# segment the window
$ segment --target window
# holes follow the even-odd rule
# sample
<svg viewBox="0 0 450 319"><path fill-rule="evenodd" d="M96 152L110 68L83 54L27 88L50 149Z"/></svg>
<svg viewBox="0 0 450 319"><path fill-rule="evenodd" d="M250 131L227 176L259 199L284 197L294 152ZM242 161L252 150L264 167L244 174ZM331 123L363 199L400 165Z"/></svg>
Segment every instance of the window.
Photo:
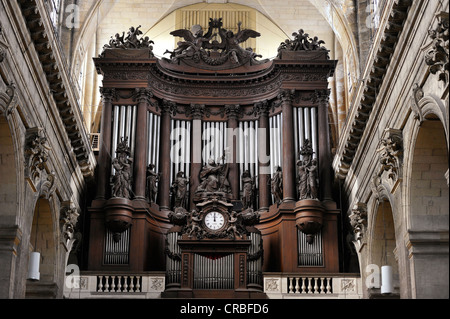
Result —
<svg viewBox="0 0 450 319"><path fill-rule="evenodd" d="M61 0L48 0L47 3L48 3L50 16L52 22L54 27L56 28L58 25L59 14L60 12Z"/></svg>

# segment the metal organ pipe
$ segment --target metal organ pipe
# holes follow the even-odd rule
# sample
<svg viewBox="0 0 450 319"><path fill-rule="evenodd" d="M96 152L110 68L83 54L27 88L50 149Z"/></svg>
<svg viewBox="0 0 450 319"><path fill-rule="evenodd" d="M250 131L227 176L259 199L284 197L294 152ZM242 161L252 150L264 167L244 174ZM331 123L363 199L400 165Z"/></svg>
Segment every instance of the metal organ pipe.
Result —
<svg viewBox="0 0 450 319"><path fill-rule="evenodd" d="M171 132L172 143L171 158L173 161L171 165L171 172L170 179L172 183L174 181L178 172L182 171L185 173L185 177L188 177L190 173L190 159L191 137L191 124L189 121L177 120L171 120L172 134Z"/></svg>
<svg viewBox="0 0 450 319"><path fill-rule="evenodd" d="M136 120L136 106L130 105L124 105L120 106L113 106L113 114L112 141L111 157L112 159L116 157L116 151L118 144L122 138L128 138L128 145L131 151L131 157L135 156L134 155L135 130ZM115 172L114 168L112 168L112 174L116 173Z"/></svg>
<svg viewBox="0 0 450 319"><path fill-rule="evenodd" d="M318 138L317 119L317 109L315 108L311 108L311 120L312 140L312 145L314 152L313 157L316 158L318 157Z"/></svg>
<svg viewBox="0 0 450 319"><path fill-rule="evenodd" d="M155 172L159 172L159 142L160 116L149 112L148 115L149 130L148 131L148 158L147 160L148 164L155 164Z"/></svg>

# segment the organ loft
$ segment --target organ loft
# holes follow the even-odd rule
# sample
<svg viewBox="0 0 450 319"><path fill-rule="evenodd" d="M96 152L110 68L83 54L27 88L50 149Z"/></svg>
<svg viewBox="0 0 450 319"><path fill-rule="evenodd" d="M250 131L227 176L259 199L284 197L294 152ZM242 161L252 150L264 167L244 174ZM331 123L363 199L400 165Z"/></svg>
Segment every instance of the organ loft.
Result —
<svg viewBox="0 0 450 319"><path fill-rule="evenodd" d="M97 187L95 198L89 208L90 230L88 260L88 271L122 271L132 273L148 271L166 271L164 297L201 297L210 296L236 298L264 297L262 277L263 272L309 273L336 273L340 271L339 211L333 194L328 113L328 79L333 73L337 61L331 60L323 42L300 29L278 47L278 56L272 60L264 59L245 44L248 39L261 36L258 32L245 28L239 23L235 31L224 29L222 19L210 19L208 26L193 25L191 30L181 29L170 33L179 40L177 47L162 58L155 57L152 51L154 43L136 27L112 37L100 56L94 59L97 70L103 77L101 92L103 100L100 150L98 156Z"/></svg>

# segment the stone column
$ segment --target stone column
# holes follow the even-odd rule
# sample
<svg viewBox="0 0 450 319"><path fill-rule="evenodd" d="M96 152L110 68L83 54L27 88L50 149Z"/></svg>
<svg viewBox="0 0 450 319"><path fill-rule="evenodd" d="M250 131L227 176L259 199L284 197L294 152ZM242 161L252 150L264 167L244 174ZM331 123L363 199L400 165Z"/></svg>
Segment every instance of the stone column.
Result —
<svg viewBox="0 0 450 319"><path fill-rule="evenodd" d="M109 193L109 181L111 170L111 139L112 107L112 103L113 99L116 99L116 91L112 88L101 88L101 92L103 101L103 106L101 122L100 149L98 159L99 166L98 167L97 193L96 198L99 199L106 199Z"/></svg>
<svg viewBox="0 0 450 319"><path fill-rule="evenodd" d="M8 226L0 226L0 264L1 268L0 275L0 299L11 299L15 297L15 292L18 290L15 286L16 281L16 274L19 274L22 269L18 269L18 263L17 265L18 257L22 243L22 233L17 225L12 226ZM24 256L28 256L28 252L23 252L19 258L19 259Z"/></svg>
<svg viewBox="0 0 450 319"><path fill-rule="evenodd" d="M282 144L283 160L283 201L294 201L296 198L295 175L296 177L295 153L295 149L293 131L294 133L293 120L293 113L292 100L294 97L294 91L286 89L281 91L278 97L281 101L281 104L283 116L283 146Z"/></svg>
<svg viewBox="0 0 450 319"><path fill-rule="evenodd" d="M148 106L150 103L150 98L153 96L149 88L136 88L134 99L138 102L137 111L136 132L134 160L134 174L133 172L135 199L145 199L146 195L145 193L146 187L146 177L147 143L148 130L147 119Z"/></svg>
<svg viewBox="0 0 450 319"><path fill-rule="evenodd" d="M315 95L318 106L318 113L319 143L319 152L318 156L319 166L319 195L321 200L326 201L332 200L332 183L331 154L330 135L329 130L330 130L328 118L329 90L326 89L322 90L316 90Z"/></svg>
<svg viewBox="0 0 450 319"><path fill-rule="evenodd" d="M160 209L165 210L170 210L170 176L171 160L170 156L171 142L170 138L171 130L171 114L176 106L174 102L164 100L160 107L161 111L160 141L160 160L159 158L160 167L159 171L161 175L159 183L159 203Z"/></svg>
<svg viewBox="0 0 450 319"><path fill-rule="evenodd" d="M191 149L191 160L190 199L190 210L195 209L194 199L195 193L200 183L199 176L202 166L202 118L204 114L205 110L205 105L191 104L186 110L186 114L192 118Z"/></svg>
<svg viewBox="0 0 450 319"><path fill-rule="evenodd" d="M259 132L258 133L258 162L259 206L259 210L268 210L271 202L270 177L270 138L269 115L270 106L267 100L255 104L253 113L259 116L258 125Z"/></svg>
<svg viewBox="0 0 450 319"><path fill-rule="evenodd" d="M240 186L239 164L237 162L237 143L238 142L234 143L234 134L233 134L238 127L238 117L241 117L240 106L238 105L225 105L225 112L227 115L227 134L230 133L227 138L229 144L232 148L232 158L230 158L231 162L228 163L229 169L228 179L230 183L232 195L232 200L239 200L240 198L239 194Z"/></svg>

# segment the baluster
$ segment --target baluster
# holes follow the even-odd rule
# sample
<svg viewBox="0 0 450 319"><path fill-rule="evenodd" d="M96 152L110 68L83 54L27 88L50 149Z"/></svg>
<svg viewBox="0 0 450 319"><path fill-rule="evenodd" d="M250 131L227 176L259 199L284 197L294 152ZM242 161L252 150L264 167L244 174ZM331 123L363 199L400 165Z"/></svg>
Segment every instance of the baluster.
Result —
<svg viewBox="0 0 450 319"><path fill-rule="evenodd" d="M110 276L105 276L106 280L105 281L105 287L104 292L109 292L109 286L110 288L109 282Z"/></svg>
<svg viewBox="0 0 450 319"><path fill-rule="evenodd" d="M307 293L310 293L308 294L312 293L312 279L310 276L308 279L308 286L307 284L308 289Z"/></svg>
<svg viewBox="0 0 450 319"><path fill-rule="evenodd" d="M97 289L98 292L102 292L103 290L103 280L104 276L98 276L99 280L98 286Z"/></svg>
<svg viewBox="0 0 450 319"><path fill-rule="evenodd" d="M320 280L321 280L320 293L321 294L325 294L324 288L325 290L324 282L325 278L323 277L321 277Z"/></svg>
<svg viewBox="0 0 450 319"><path fill-rule="evenodd" d="M300 293L300 284L299 286L300 277L298 277L296 278L295 293Z"/></svg>
<svg viewBox="0 0 450 319"><path fill-rule="evenodd" d="M330 278L327 278L327 284L326 288L327 290L327 294L331 294L332 293L331 289L331 285L330 285L332 278L328 277Z"/></svg>
<svg viewBox="0 0 450 319"><path fill-rule="evenodd" d="M293 293L293 287L294 289L293 284L293 278L289 279L291 278L288 277L289 288L288 293Z"/></svg>
<svg viewBox="0 0 450 319"><path fill-rule="evenodd" d="M318 285L318 278L314 278L314 292L312 293L316 294L319 293L318 288L319 288Z"/></svg>
<svg viewBox="0 0 450 319"><path fill-rule="evenodd" d="M112 294L114 292L116 292L116 284L115 279L116 281L116 276L112 275L114 276L111 276L111 290Z"/></svg>
<svg viewBox="0 0 450 319"><path fill-rule="evenodd" d="M130 276L130 290L128 291L133 292L134 292L134 276Z"/></svg>
<svg viewBox="0 0 450 319"><path fill-rule="evenodd" d="M123 292L128 292L128 276L124 276L124 279Z"/></svg>
<svg viewBox="0 0 450 319"><path fill-rule="evenodd" d="M136 292L140 292L140 280L141 276L136 276Z"/></svg>
<svg viewBox="0 0 450 319"><path fill-rule="evenodd" d="M305 284L306 278L301 278L302 280L302 288L301 286L302 290L301 293L306 293L306 286Z"/></svg>
<svg viewBox="0 0 450 319"><path fill-rule="evenodd" d="M118 278L117 288L117 292L122 292L122 283L121 285L122 276L118 276L117 278Z"/></svg>

